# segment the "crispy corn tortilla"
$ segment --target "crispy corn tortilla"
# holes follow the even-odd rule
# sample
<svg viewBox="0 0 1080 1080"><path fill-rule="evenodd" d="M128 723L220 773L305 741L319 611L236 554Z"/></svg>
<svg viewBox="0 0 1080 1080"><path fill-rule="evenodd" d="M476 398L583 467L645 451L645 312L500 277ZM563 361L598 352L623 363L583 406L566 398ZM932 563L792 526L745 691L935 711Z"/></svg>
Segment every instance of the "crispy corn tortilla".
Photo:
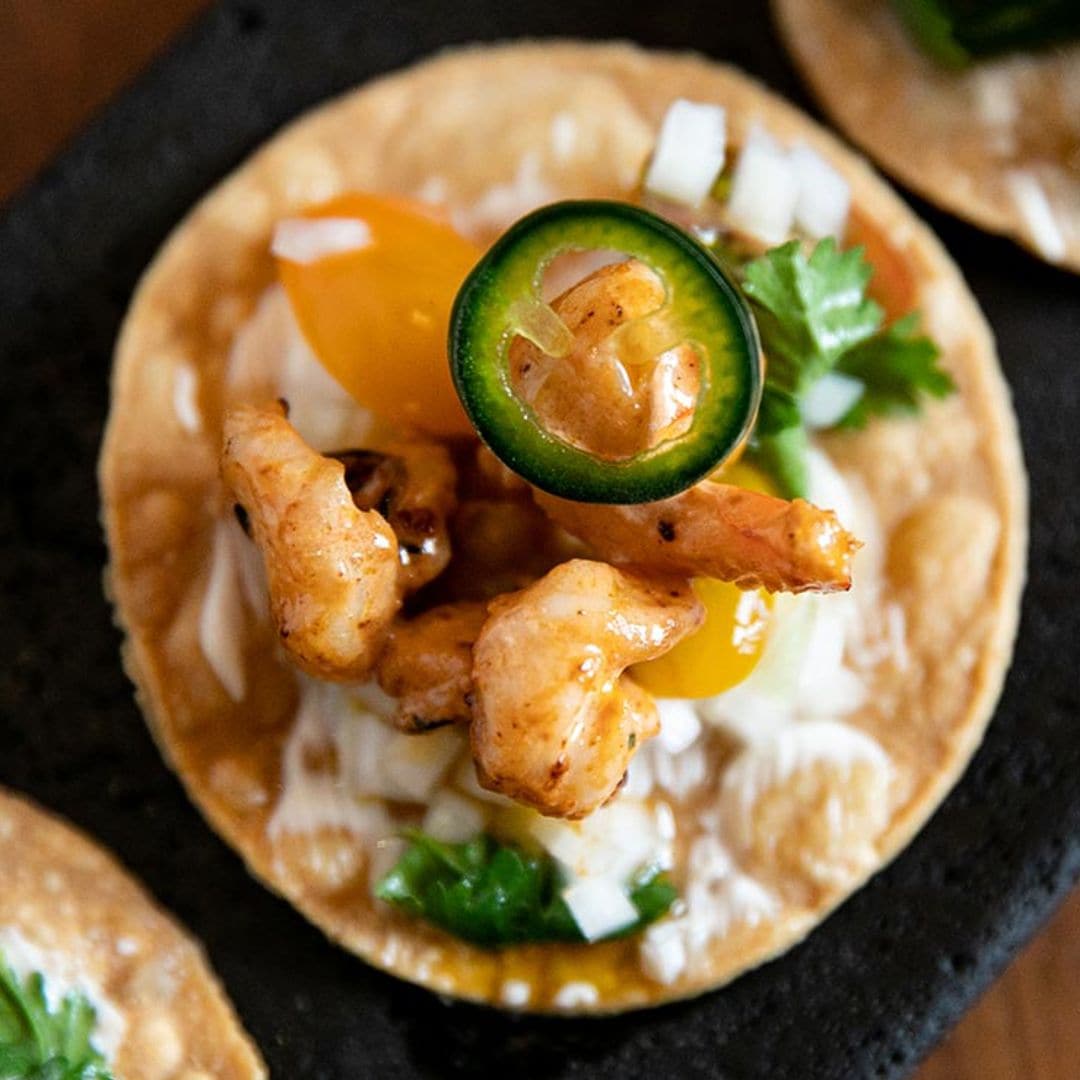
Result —
<svg viewBox="0 0 1080 1080"><path fill-rule="evenodd" d="M958 72L941 67L915 47L887 0L775 0L774 9L783 38L821 105L850 138L902 182L931 201L985 229L1011 237L1047 260L1080 272L1080 44L986 60Z"/></svg>
<svg viewBox="0 0 1080 1080"><path fill-rule="evenodd" d="M111 416L99 465L117 616L127 634L124 661L159 744L210 822L242 854L252 872L348 949L385 970L443 993L523 1007L504 993L511 980L531 986L530 1011L614 1012L702 993L790 947L911 839L957 779L979 742L1001 687L1016 627L1026 541L1026 490L1014 420L988 328L956 268L931 233L867 166L797 111L736 70L692 56L652 53L621 45L544 43L455 51L347 94L288 126L201 202L172 235L138 288L117 348ZM887 275L900 280L940 341L960 392L915 419L875 423L862 433L831 437L828 452L866 488L887 539L887 588L908 616L907 666L885 661L876 667L868 705L848 719L884 746L894 763L886 821L870 840L872 857L832 882L795 889L770 919L739 922L700 951L691 970L665 985L644 976L633 939L586 946L534 946L482 951L372 901L363 846L343 828L270 838L267 827L281 788L282 752L296 709L296 681L274 652L272 630L254 623L240 646L249 688L242 703L233 703L199 649L197 623L208 580L212 529L231 508L216 476L225 365L232 339L275 274L267 251L274 222L313 202L353 189L414 194L433 191L486 239L532 204L570 196L629 197L650 153L665 107L678 96L724 104L736 142L755 119L784 141L803 140L828 158L853 186L855 228ZM198 426L173 408L176 381L197 377ZM584 979L596 993L558 997L560 986ZM716 788L702 794L707 811Z"/></svg>
<svg viewBox="0 0 1080 1080"><path fill-rule="evenodd" d="M104 994L109 1011L118 1014L122 1033L113 1063L117 1077L133 1080L250 1080L267 1076L265 1067L239 1022L197 944L134 882L115 860L81 834L21 798L0 790L0 864L3 868L3 887L0 891L0 949L16 934L21 948L51 958L76 985L90 984Z"/></svg>

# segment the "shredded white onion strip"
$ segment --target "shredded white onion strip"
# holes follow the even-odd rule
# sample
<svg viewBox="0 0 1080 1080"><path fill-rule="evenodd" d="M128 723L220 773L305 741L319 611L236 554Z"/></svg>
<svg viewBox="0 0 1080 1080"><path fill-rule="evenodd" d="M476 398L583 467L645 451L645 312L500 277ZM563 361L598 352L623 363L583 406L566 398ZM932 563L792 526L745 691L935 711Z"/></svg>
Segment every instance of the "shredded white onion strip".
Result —
<svg viewBox="0 0 1080 1080"><path fill-rule="evenodd" d="M301 264L311 264L327 256L361 250L370 245L372 237L369 226L359 219L330 217L313 219L300 218L284 219L276 225L270 250L275 257Z"/></svg>

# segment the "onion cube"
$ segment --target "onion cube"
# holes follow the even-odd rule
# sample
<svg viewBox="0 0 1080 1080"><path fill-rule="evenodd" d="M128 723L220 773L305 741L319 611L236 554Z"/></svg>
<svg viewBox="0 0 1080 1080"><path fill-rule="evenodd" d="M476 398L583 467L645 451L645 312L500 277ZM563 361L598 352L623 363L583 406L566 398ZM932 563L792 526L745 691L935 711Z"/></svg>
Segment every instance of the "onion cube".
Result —
<svg viewBox="0 0 1080 1080"><path fill-rule="evenodd" d="M708 195L724 164L725 157L726 125L724 108L678 98L669 108L663 121L655 150L644 181L645 188L650 192L691 207L699 206Z"/></svg>
<svg viewBox="0 0 1080 1080"><path fill-rule="evenodd" d="M760 125L754 125L749 132L733 174L731 195L727 206L729 222L736 228L769 244L780 244L788 239L792 230L799 191L798 179L788 154Z"/></svg>

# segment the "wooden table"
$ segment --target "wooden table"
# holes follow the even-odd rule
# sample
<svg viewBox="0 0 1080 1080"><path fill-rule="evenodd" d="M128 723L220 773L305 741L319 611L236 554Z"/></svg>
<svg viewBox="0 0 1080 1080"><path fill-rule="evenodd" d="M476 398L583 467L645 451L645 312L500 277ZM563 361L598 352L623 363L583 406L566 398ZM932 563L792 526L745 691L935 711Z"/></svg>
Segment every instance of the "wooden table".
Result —
<svg viewBox="0 0 1080 1080"><path fill-rule="evenodd" d="M0 5L0 166L0 203L22 185L198 12L209 0L4 0ZM1076 1080L1080 1075L1080 890L917 1073L917 1080Z"/></svg>

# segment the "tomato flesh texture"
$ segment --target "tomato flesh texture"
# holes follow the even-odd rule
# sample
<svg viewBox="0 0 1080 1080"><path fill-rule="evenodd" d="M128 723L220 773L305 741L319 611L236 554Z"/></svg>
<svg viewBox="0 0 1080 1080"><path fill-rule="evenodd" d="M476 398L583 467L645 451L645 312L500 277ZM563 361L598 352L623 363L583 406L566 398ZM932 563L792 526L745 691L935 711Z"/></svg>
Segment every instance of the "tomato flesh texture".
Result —
<svg viewBox="0 0 1080 1080"><path fill-rule="evenodd" d="M712 579L695 579L692 587L706 609L706 618L701 627L663 656L631 668L631 676L643 687L659 697L701 699L723 693L746 679L760 660L771 624L773 597L764 590L745 591L730 583ZM772 494L772 484L761 471L745 462L728 462L714 477L717 481Z"/></svg>
<svg viewBox="0 0 1080 1080"><path fill-rule="evenodd" d="M693 589L706 608L706 619L702 627L662 657L635 667L631 674L638 683L657 696L679 698L707 698L725 692L744 680L757 664L766 640L773 597L762 591L744 591L729 583L711 579L698 579L693 582Z"/></svg>
<svg viewBox="0 0 1080 1080"><path fill-rule="evenodd" d="M303 334L322 364L360 404L389 421L444 436L471 433L473 429L460 404L451 379L447 355L447 341L450 313L456 293L482 252L428 209L408 200L351 193L305 211L304 217L361 219L369 228L371 242L357 250L328 255L308 264L278 259L278 271Z"/></svg>

